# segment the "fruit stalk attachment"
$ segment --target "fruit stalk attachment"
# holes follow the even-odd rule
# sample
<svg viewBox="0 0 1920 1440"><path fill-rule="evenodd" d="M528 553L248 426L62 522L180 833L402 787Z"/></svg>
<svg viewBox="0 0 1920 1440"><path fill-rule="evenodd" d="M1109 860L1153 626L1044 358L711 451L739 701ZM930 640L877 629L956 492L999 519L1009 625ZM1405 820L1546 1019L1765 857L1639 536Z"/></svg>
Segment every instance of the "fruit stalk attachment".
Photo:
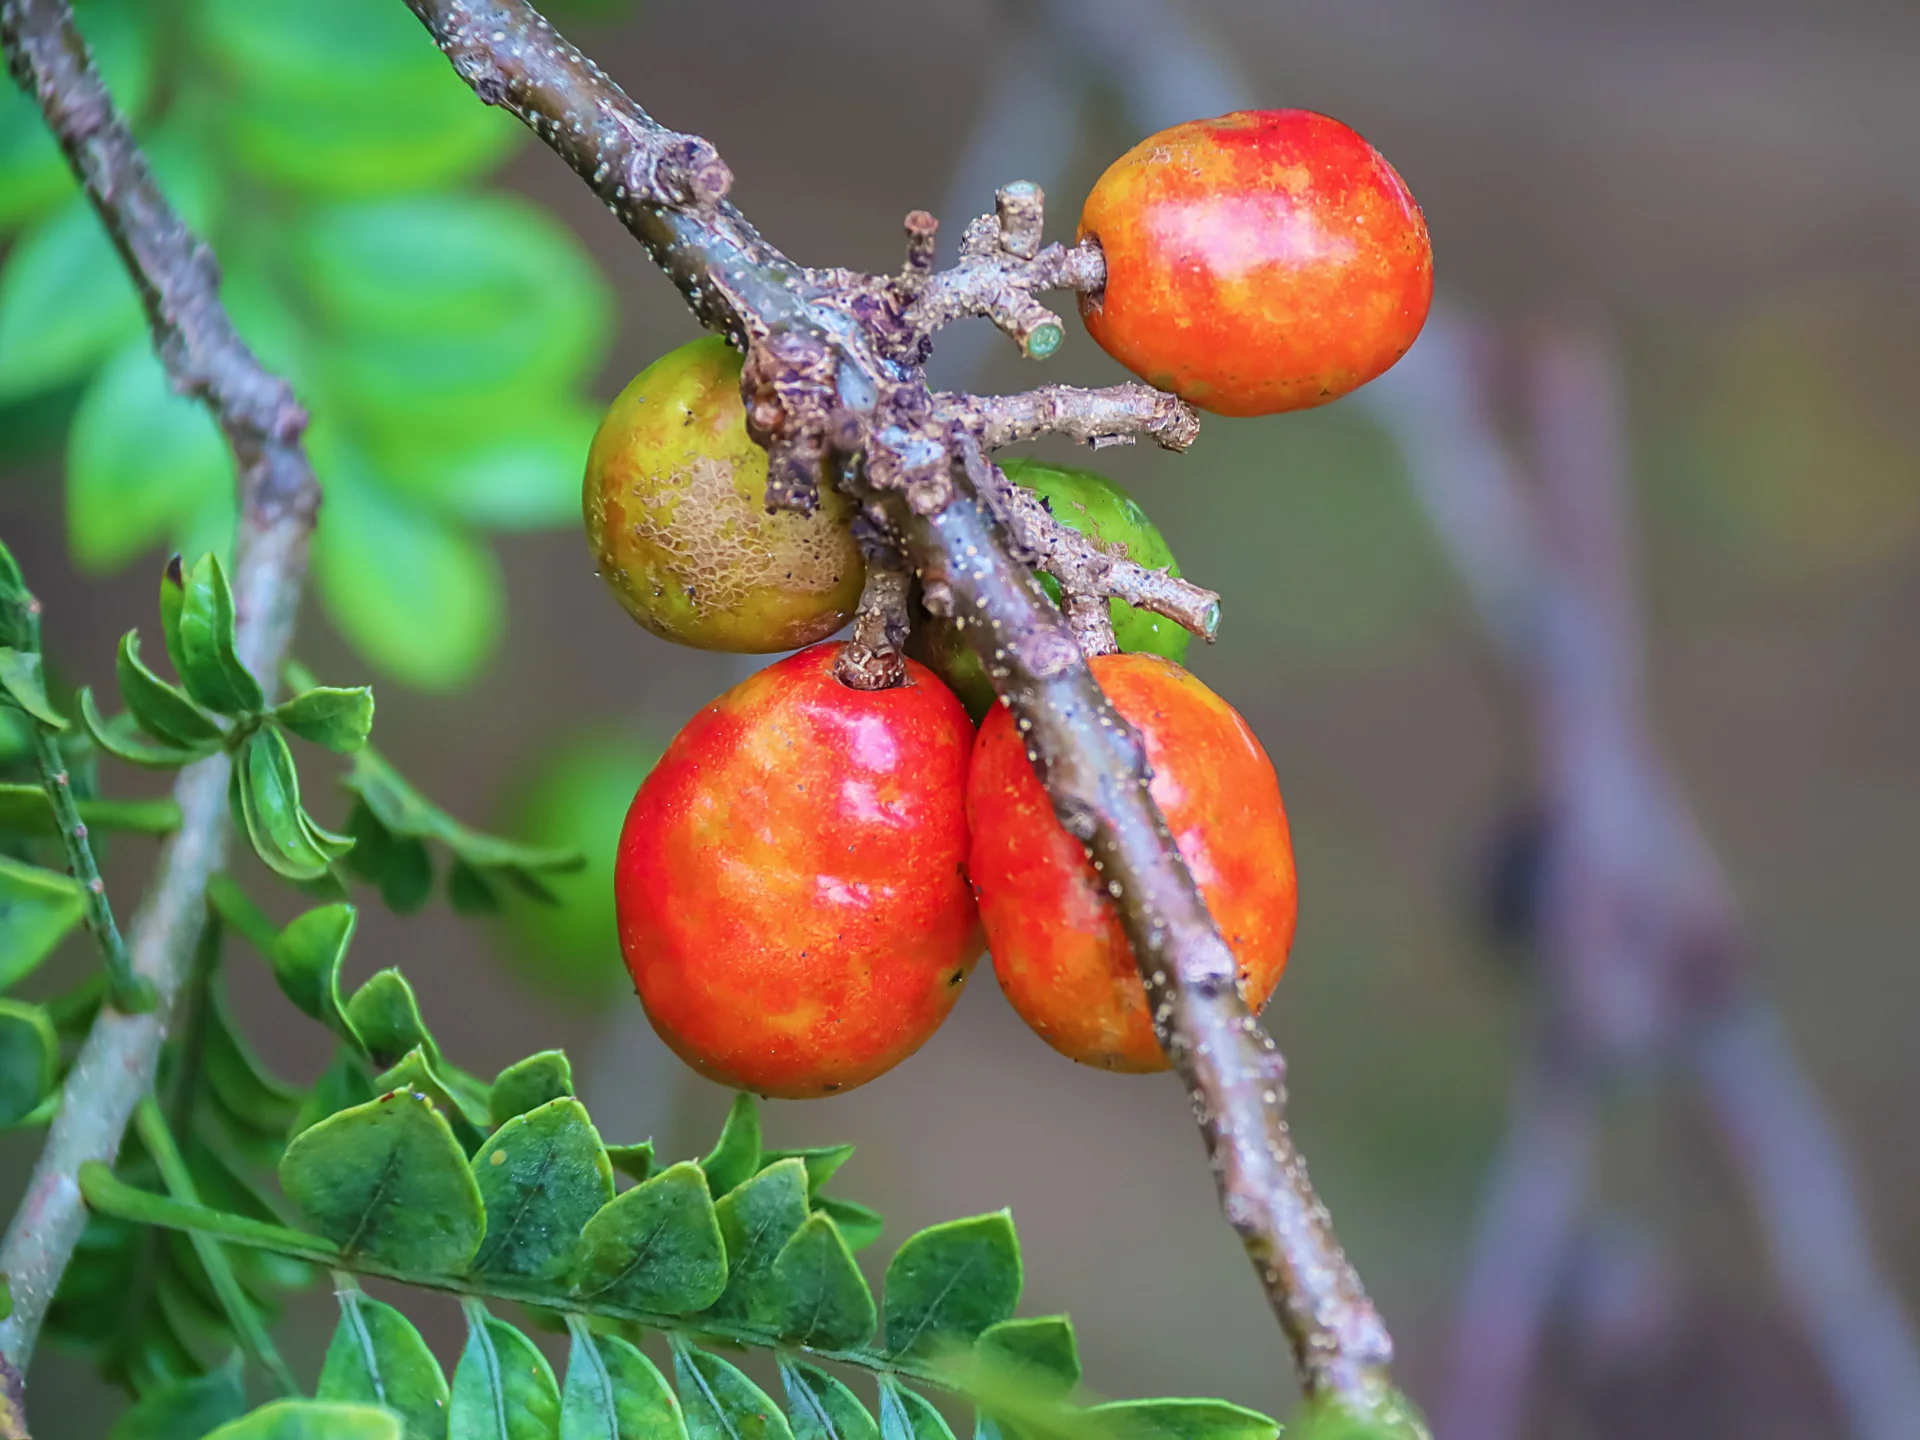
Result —
<svg viewBox="0 0 1920 1440"><path fill-rule="evenodd" d="M994 217L973 223L960 267L931 274L931 217L910 218L907 268L889 277L800 267L769 245L723 197L691 194L658 164L665 148L698 143L663 129L522 0L406 0L482 99L515 112L580 174L676 283L696 315L747 353L743 389L751 431L770 451L769 503L808 510L824 474L844 477L868 521L894 537L920 580L926 609L957 622L1030 742L1030 754L1061 821L1103 869L1143 976L1160 1040L1193 1100L1228 1218L1241 1237L1293 1348L1304 1387L1319 1400L1373 1414L1384 1400L1392 1344L1312 1188L1284 1121L1284 1061L1237 991L1235 964L1148 793L1143 747L1096 686L1070 628L1014 551L1013 518L981 443L1060 432L1089 440L1142 433L1191 440L1191 414L1134 386L1111 392L1049 392L997 402L932 395L921 371L934 331L962 315L987 314L1034 356L1050 348L1034 290L1097 288L1103 275L1092 247L1037 246L1042 207L1038 187L1008 188ZM1104 561L1106 587L1125 569L1086 541L1088 572ZM1209 634L1218 616L1211 596L1195 628Z"/></svg>

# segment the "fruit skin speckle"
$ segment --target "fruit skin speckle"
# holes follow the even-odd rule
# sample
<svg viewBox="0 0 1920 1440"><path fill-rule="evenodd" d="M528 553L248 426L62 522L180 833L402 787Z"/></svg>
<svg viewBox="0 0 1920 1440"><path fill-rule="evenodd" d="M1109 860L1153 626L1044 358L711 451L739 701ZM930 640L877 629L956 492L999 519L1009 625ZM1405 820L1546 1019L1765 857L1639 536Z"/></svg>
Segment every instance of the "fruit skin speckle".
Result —
<svg viewBox="0 0 1920 1440"><path fill-rule="evenodd" d="M651 364L614 400L591 445L583 488L583 516L597 568L623 606L642 626L668 640L707 650L766 654L805 646L829 636L853 617L864 579L864 560L849 530L853 505L829 487L812 515L766 511L767 455L747 435L739 388L743 362L722 338L713 335L678 348Z"/></svg>
<svg viewBox="0 0 1920 1440"><path fill-rule="evenodd" d="M1386 371L1411 347L1427 317L1434 289L1431 244L1423 214L1401 177L1364 138L1338 121L1310 110L1242 111L1161 131L1127 151L1097 181L1083 208L1078 233L1098 238L1106 259L1105 290L1081 298L1081 314L1092 339L1141 378L1218 414L1248 416L1310 408L1336 399Z"/></svg>
<svg viewBox="0 0 1920 1440"><path fill-rule="evenodd" d="M704 707L677 736L633 800L616 857L615 888L621 946L635 987L658 1034L691 1067L722 1084L787 1099L841 1093L880 1075L917 1050L948 1015L983 946L967 870L968 837L963 805L974 730L958 700L930 671L911 661L902 687L870 693L846 688L832 674L839 644L829 642L775 663Z"/></svg>
<svg viewBox="0 0 1920 1440"><path fill-rule="evenodd" d="M1057 1051L1080 1063L1126 1073L1164 1070L1168 1063L1153 1033L1144 988L1114 905L1081 845L1061 827L1029 761L1011 711L997 706L980 728L969 781L970 865L1000 987L1021 1017ZM1089 666L1113 705L1140 733L1154 774L1149 787L1220 931L1239 963L1242 996L1257 1014L1286 966L1297 914L1297 884L1289 831L1273 766L1239 713L1182 667L1157 655L1125 653L1094 657Z"/></svg>

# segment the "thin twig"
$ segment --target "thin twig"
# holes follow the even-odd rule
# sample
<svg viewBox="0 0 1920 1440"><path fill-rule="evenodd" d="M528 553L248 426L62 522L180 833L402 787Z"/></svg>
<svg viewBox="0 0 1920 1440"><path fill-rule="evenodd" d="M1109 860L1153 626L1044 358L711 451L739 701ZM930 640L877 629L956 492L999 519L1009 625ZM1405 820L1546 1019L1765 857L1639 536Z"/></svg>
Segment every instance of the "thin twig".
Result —
<svg viewBox="0 0 1920 1440"><path fill-rule="evenodd" d="M218 276L211 254L172 210L95 71L66 0L0 0L0 41L15 79L32 94L142 295L157 350L177 391L201 398L221 429L237 465L241 506L234 578L238 654L271 695L290 636L319 492L300 441L307 418L284 382L264 369L239 338L218 299ZM64 1100L0 1249L0 1270L11 1280L14 1312L0 1324L0 1354L24 1372L51 1298L87 1220L75 1177L84 1161L113 1161L135 1107L150 1090L167 1024L205 916L205 883L224 863L230 833L227 757L219 754L183 769L173 789L182 823L161 855L152 887L132 925L129 949L133 971L155 987L156 1008L147 1014L100 1013L63 1085Z"/></svg>
<svg viewBox="0 0 1920 1440"><path fill-rule="evenodd" d="M633 176L634 133L650 148L660 128L520 0L406 0L463 74L487 81L486 97L515 110L613 205L705 322L748 350L744 389L750 432L767 444L774 469L784 453L819 472L825 456L859 454L857 497L892 526L918 573L929 608L956 616L1027 736L1058 815L1102 867L1146 985L1161 1040L1194 1102L1229 1220L1240 1234L1293 1347L1305 1388L1371 1412L1384 1392L1392 1345L1316 1198L1284 1123L1284 1062L1237 992L1235 959L1215 928L1148 792L1143 747L1098 690L1063 620L976 497L989 468L968 431L940 419L919 367L925 335L877 301L876 278L800 269L768 245L728 205L689 202L659 186L612 195L608 176ZM895 296L895 276L877 282Z"/></svg>
<svg viewBox="0 0 1920 1440"><path fill-rule="evenodd" d="M1055 433L1096 448L1129 443L1144 434L1166 449L1178 452L1190 447L1200 432L1198 412L1177 396L1134 382L1096 390L1060 385L1043 386L1014 395L979 396L939 394L934 398L941 413L972 428L988 451Z"/></svg>
<svg viewBox="0 0 1920 1440"><path fill-rule="evenodd" d="M837 657L835 673L842 683L859 690L883 690L899 685L906 676L904 648L908 632L908 601L912 576L898 558L870 557L851 639Z"/></svg>

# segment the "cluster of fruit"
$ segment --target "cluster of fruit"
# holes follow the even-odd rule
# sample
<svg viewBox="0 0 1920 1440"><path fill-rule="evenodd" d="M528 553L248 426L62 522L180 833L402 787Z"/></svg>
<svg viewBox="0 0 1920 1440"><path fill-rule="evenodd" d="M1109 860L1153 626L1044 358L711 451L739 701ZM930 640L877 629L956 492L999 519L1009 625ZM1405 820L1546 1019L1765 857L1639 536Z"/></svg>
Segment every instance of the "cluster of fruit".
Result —
<svg viewBox="0 0 1920 1440"><path fill-rule="evenodd" d="M615 401L588 456L586 526L601 572L632 616L657 635L697 647L759 654L803 647L707 705L679 734L633 800L615 861L620 940L635 986L658 1033L695 1070L739 1088L788 1098L838 1093L878 1076L920 1047L946 1017L986 943L1003 992L1032 1029L1073 1060L1126 1072L1165 1068L1131 950L1090 852L1057 822L1017 724L950 625L927 616L914 630L902 685L855 690L836 678L834 634L854 613L865 577L849 499L825 487L811 516L766 510L767 457L746 434L738 356L716 337L680 348L649 367ZM1246 112L1162 131L1116 161L1089 196L1079 231L1102 247L1107 283L1081 303L1089 333L1144 380L1221 414L1264 414L1321 404L1379 375L1413 343L1431 301L1431 254L1420 210L1386 161L1347 126L1305 111ZM1188 637L1177 625L1112 601L1117 653L1090 660L1102 691L1145 742L1154 800L1239 966L1242 995L1258 1011L1284 969L1297 911L1293 856L1274 767L1239 714L1179 665ZM1174 566L1161 535L1117 485L1092 472L1014 460L1006 476L1038 493L1059 520L1146 566Z"/></svg>

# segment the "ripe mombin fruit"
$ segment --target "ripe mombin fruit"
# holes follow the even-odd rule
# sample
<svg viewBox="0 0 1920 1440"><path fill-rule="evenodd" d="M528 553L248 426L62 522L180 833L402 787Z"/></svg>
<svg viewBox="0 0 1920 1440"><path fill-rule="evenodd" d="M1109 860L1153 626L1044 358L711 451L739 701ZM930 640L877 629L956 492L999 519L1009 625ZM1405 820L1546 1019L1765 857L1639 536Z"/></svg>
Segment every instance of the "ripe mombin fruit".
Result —
<svg viewBox="0 0 1920 1440"><path fill-rule="evenodd" d="M1220 414L1242 416L1303 409L1331 401L1383 373L1410 348L1427 318L1433 286L1431 245L1423 214L1400 176L1365 139L1337 120L1304 110L1245 111L1175 126L1141 142L1115 162L1096 183L1083 208L1078 233L1098 239L1107 265L1104 290L1081 298L1082 317L1095 342L1148 383Z"/></svg>
<svg viewBox="0 0 1920 1440"><path fill-rule="evenodd" d="M658 1034L692 1068L721 1083L771 1096L799 1098L842 1092L878 1076L918 1049L948 1015L983 946L966 868L965 785L974 730L953 693L923 666L909 662L905 684L880 691L854 690L834 677L835 642L778 661L704 707L675 738L632 802L615 862L615 888L621 946L635 987Z"/></svg>
<svg viewBox="0 0 1920 1440"><path fill-rule="evenodd" d="M1158 528L1121 486L1099 472L1016 457L998 462L1008 479L1039 494L1059 521L1104 545L1119 545L1126 557L1142 565L1180 575L1179 566ZM984 667L952 622L929 615L912 629L907 652L935 670L954 690L976 722L984 717L996 697ZM1184 657L1191 634L1174 621L1116 599L1108 602L1116 641L1121 650L1158 654L1177 661ZM1057 604L1061 601L1057 582L1042 573L1040 582Z"/></svg>
<svg viewBox="0 0 1920 1440"><path fill-rule="evenodd" d="M708 650L763 653L794 649L825 638L851 619L861 593L865 564L849 529L851 501L825 487L812 515L766 510L767 456L747 435L740 391L742 360L716 335L684 345L651 364L616 397L591 444L583 491L585 527L600 572L628 612L647 629L669 640Z"/></svg>
<svg viewBox="0 0 1920 1440"><path fill-rule="evenodd" d="M978 733L968 791L972 873L999 984L1021 1018L1054 1048L1077 1062L1117 1071L1144 1072L1168 1066L1153 1032L1142 981L1109 894L1080 844L1061 827L1035 774L1012 714L1002 706L990 714ZM1140 733L1154 774L1149 787L1220 931L1238 961L1241 995L1257 1014L1284 970L1296 922L1297 890L1289 833L1273 766L1238 712L1181 667L1159 656L1115 653L1090 660L1095 677L1113 705Z"/></svg>

